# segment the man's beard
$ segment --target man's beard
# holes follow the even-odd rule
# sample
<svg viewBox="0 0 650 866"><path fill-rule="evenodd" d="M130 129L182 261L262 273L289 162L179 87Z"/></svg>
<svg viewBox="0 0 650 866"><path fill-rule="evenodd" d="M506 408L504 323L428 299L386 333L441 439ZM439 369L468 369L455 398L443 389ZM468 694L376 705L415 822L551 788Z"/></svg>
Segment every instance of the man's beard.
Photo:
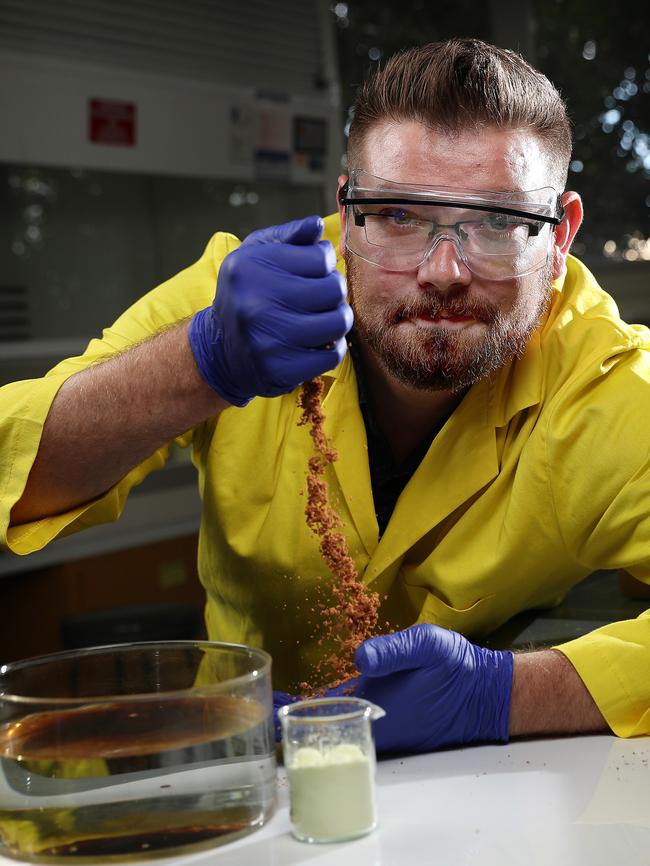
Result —
<svg viewBox="0 0 650 866"><path fill-rule="evenodd" d="M421 289L416 298L385 304L380 311L367 314L358 298L373 291L371 286L359 291L361 278L354 255L348 254L346 258L348 287L355 316L355 329L360 338L374 353L389 373L405 385L421 390L461 392L503 367L513 359L522 357L529 339L547 308L551 298L551 274L548 266L532 277L528 292L520 294L514 306L506 313L483 299L472 298L467 289L440 292L433 288ZM467 335L464 328L456 329L440 326L414 326L406 330L400 323L418 318L435 319L444 310L447 316L471 317L484 324L483 336Z"/></svg>

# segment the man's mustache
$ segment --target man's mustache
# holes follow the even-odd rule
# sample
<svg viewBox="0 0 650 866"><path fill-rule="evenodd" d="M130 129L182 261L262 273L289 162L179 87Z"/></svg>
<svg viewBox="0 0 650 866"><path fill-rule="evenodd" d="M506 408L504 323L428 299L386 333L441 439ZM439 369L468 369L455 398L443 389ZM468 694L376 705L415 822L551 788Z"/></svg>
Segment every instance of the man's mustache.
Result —
<svg viewBox="0 0 650 866"><path fill-rule="evenodd" d="M436 319L443 313L450 317L464 317L473 318L486 324L493 324L500 316L500 311L487 303L472 298L430 293L425 297L416 298L408 301L401 300L385 309L385 323L392 325L417 318L425 318Z"/></svg>

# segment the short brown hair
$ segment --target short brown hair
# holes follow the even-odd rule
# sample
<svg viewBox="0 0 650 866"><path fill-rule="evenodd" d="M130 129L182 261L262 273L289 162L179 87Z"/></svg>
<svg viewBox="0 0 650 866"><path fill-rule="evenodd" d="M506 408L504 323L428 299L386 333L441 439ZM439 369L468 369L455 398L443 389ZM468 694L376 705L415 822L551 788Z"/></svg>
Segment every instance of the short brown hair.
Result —
<svg viewBox="0 0 650 866"><path fill-rule="evenodd" d="M571 152L571 131L565 103L549 79L531 66L516 52L496 47L477 39L454 39L408 49L392 56L383 67L377 68L362 85L356 98L348 145L348 164L357 168L366 134L373 125L384 120L417 120L443 133L454 134L467 129L485 126L528 129L537 136L546 151L550 166L560 190L564 189Z"/></svg>

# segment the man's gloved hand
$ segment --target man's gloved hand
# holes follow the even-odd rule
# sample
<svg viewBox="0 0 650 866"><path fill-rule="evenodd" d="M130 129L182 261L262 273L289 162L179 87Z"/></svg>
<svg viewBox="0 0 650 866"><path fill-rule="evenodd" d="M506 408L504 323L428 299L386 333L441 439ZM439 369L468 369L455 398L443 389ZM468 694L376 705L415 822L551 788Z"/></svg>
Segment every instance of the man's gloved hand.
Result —
<svg viewBox="0 0 650 866"><path fill-rule="evenodd" d="M368 639L355 652L355 662L362 675L354 689L354 694L376 703L386 711L386 716L374 723L375 742L378 752L424 752L448 745L475 742L508 742L513 668L513 654L508 651L494 651L476 646L458 633L430 624L419 624L403 631Z"/></svg>
<svg viewBox="0 0 650 866"><path fill-rule="evenodd" d="M476 646L458 633L431 624L419 624L403 631L368 639L356 651L355 662L362 676L328 691L328 696L350 694L367 699L386 710L386 716L373 723L377 752L423 752L449 745L473 742L508 742L508 737L514 654L508 651L493 651ZM277 732L277 709L298 699L285 693L274 691L274 711Z"/></svg>
<svg viewBox="0 0 650 866"><path fill-rule="evenodd" d="M353 313L346 301L345 280L335 269L336 256L332 244L319 240L324 229L321 217L311 217L252 232L239 247L224 259L218 275L216 296L211 306L198 312L190 323L189 342L201 375L219 395L233 405L244 406L255 396L271 397L290 392L300 383L330 370L340 363L346 352L345 335L352 326Z"/></svg>

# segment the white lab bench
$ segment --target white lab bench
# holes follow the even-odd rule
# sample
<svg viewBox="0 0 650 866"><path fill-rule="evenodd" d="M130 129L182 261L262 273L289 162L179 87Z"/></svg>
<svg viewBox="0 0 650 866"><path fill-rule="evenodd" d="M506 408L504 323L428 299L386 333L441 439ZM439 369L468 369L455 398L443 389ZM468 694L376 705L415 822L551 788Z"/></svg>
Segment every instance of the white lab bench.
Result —
<svg viewBox="0 0 650 866"><path fill-rule="evenodd" d="M377 775L380 824L376 832L353 842L325 845L308 845L294 840L290 833L287 778L280 769L278 810L265 827L242 839L193 854L147 861L155 866L360 866L471 866L609 866L620 863L630 866L647 866L650 862L650 738L624 740L608 735L517 741L504 746L471 747L379 761ZM16 866L16 861L0 856L0 866Z"/></svg>

